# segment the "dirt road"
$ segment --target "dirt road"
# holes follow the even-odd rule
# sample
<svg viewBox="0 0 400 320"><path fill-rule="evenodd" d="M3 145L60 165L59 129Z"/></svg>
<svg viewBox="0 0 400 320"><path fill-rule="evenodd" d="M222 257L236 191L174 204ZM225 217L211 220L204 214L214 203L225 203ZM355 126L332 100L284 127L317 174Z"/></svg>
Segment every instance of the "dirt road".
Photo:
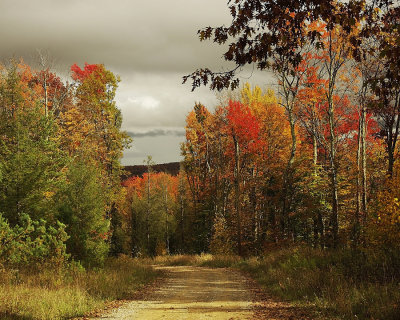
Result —
<svg viewBox="0 0 400 320"><path fill-rule="evenodd" d="M101 319L130 319L153 320L157 319L168 320L180 320L187 319L194 320L213 319L224 320L253 319L252 304L252 294L246 287L246 280L237 273L227 269L215 269L186 266L181 266L177 267L162 267L170 274L165 283L157 290L150 295L146 300L129 302L121 307L110 312L104 315Z"/></svg>

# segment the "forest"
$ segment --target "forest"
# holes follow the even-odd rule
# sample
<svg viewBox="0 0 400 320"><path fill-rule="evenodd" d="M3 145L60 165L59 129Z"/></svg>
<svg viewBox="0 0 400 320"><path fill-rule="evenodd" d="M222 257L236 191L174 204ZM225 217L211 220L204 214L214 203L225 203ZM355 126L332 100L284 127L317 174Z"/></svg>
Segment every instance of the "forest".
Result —
<svg viewBox="0 0 400 320"><path fill-rule="evenodd" d="M193 89L205 84L216 90L218 104L206 106L197 101L186 118L186 136L181 145L182 160L178 174L155 170L156 166L150 155L137 174L131 176L121 164L123 150L135 142L121 129L122 115L114 99L120 78L101 64L71 65L69 81L59 76L44 63L36 69L15 58L0 67L0 277L14 284L10 269L19 272L52 269L66 279L76 272L109 272L115 266L127 270L116 256L136 265L138 272L150 274L137 259L153 259L157 256L211 254L230 257L262 282L265 270L283 276L275 293L286 298L322 297L334 306L332 289L352 297L354 304L349 306L335 300L337 312L348 318L362 316L366 319L395 319L399 309L400 219L400 170L398 141L400 125L399 7L392 4L363 5L350 0L349 5L328 1L313 11L313 1L305 1L304 6L282 7L281 0L269 11L263 7L263 1L229 1L233 24L227 27L207 28L199 31L200 40L211 40L220 45L233 40L223 58L236 64L234 70L220 73L201 68L183 79L192 82ZM248 63L274 77L276 85L269 87L245 83L240 86L234 72ZM0 304L0 316L13 313ZM321 273L314 284L311 279L316 270ZM257 267L248 262L253 256L257 259ZM304 281L295 285L295 280L286 281L297 277ZM113 298L120 299L126 297L116 293ZM2 287L0 297L9 289ZM376 306L371 312L367 305Z"/></svg>
<svg viewBox="0 0 400 320"><path fill-rule="evenodd" d="M322 21L307 25L307 32L319 34L321 45L317 48L309 44L301 46L301 60L296 66L279 53L274 56L274 73L278 89L253 87L246 83L241 89L222 91L218 96L220 104L206 107L200 103L195 104L186 121L186 140L181 146L183 159L178 177L151 173L151 158L148 163L149 171L141 177L133 177L124 182L129 196L142 204L132 205L134 224L142 223L140 230L151 230L151 222L164 221L164 227L160 228L150 250L151 241L144 244L143 239L132 240L148 253L155 254L157 245L168 246L167 239L171 238L174 252L197 252L233 253L241 256L261 254L270 247L300 243L321 248L359 248L372 247L398 253L397 237L399 233L398 188L399 166L397 161L399 128L400 94L396 78L388 78L392 73L390 62L384 59L379 51L380 40L377 36L363 46L364 57L357 59L352 55L353 47L348 36L338 25L330 31ZM176 231L166 235L169 218ZM353 33L360 32L361 24L355 24ZM142 238L152 239L152 232L146 232ZM157 212L158 218L149 218Z"/></svg>

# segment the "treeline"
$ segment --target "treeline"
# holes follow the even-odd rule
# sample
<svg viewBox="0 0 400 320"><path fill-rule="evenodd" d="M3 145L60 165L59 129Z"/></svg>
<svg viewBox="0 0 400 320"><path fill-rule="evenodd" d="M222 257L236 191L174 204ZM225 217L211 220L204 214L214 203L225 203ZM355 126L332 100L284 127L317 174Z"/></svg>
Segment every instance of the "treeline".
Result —
<svg viewBox="0 0 400 320"><path fill-rule="evenodd" d="M180 168L180 163L178 162L169 162L171 163L153 164L152 167L153 172L164 172L174 176L179 174ZM145 165L127 165L129 166L124 166L124 169L125 173L123 178L128 178L132 176L141 176L147 172L149 168Z"/></svg>
<svg viewBox="0 0 400 320"><path fill-rule="evenodd" d="M116 232L111 219L120 214L120 205L125 195L120 183L122 150L130 143L129 137L120 130L122 120L120 111L113 100L120 79L102 65L85 65L83 69L74 64L71 68L72 82L65 81L48 67L45 57L41 56L42 68L34 69L22 62L12 61L6 66L0 66L0 264L6 266L62 265L69 258L79 261L85 266L100 266L108 254L113 252L113 239L111 235Z"/></svg>

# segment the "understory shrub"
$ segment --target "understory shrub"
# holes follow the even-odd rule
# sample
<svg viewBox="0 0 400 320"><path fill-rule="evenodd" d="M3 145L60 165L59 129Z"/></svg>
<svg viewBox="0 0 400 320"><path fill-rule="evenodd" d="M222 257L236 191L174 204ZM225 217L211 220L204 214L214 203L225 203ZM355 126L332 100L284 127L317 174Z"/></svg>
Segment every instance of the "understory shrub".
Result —
<svg viewBox="0 0 400 320"><path fill-rule="evenodd" d="M30 218L28 214L20 214L19 223L12 227L0 213L0 264L10 267L33 267L42 266L47 263L55 267L60 266L65 262L68 257L66 253L66 247L65 243L68 237L65 231L65 225L57 221L55 226L49 225L46 221L42 219L35 221Z"/></svg>

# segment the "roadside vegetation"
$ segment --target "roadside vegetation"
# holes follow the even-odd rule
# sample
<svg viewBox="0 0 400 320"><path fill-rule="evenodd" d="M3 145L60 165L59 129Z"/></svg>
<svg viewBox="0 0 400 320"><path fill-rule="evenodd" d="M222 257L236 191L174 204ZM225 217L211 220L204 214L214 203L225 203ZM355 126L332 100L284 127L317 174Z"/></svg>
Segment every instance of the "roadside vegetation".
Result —
<svg viewBox="0 0 400 320"><path fill-rule="evenodd" d="M40 270L30 269L20 270L16 269L0 270L0 319L39 319L43 320L60 319L83 316L91 311L104 308L108 304L116 300L131 300L139 290L159 277L161 273L135 259L124 256L117 258L110 258L106 260L104 267L86 270L80 265L76 263L72 263L61 269L55 269L48 266Z"/></svg>
<svg viewBox="0 0 400 320"><path fill-rule="evenodd" d="M322 251L318 249L304 248L295 248L291 249L282 249L256 259L243 260L233 266L250 274L263 288L276 297L296 303L314 305L321 314L327 317L336 317L340 319L376 319L393 320L398 319L400 312L400 289L398 265L399 261L399 255L395 260L384 253L355 251L350 250L334 251Z"/></svg>
<svg viewBox="0 0 400 320"><path fill-rule="evenodd" d="M276 299L287 301L296 305L311 306L318 316L325 319L375 319L396 320L400 311L400 290L398 266L400 262L400 256L390 258L386 253L346 250L332 251L301 247L274 249L262 256L242 258L235 255L167 255L150 258L130 258L126 256L107 259L104 268L86 270L76 262L62 269L57 270L46 268L39 272L35 270L1 270L0 275L0 318L5 319L59 319L82 316L94 310L103 308L112 301L133 299L139 290L162 275L160 271L154 269L149 265L178 266L192 266L216 268L232 268L244 273L256 280L266 293Z"/></svg>

